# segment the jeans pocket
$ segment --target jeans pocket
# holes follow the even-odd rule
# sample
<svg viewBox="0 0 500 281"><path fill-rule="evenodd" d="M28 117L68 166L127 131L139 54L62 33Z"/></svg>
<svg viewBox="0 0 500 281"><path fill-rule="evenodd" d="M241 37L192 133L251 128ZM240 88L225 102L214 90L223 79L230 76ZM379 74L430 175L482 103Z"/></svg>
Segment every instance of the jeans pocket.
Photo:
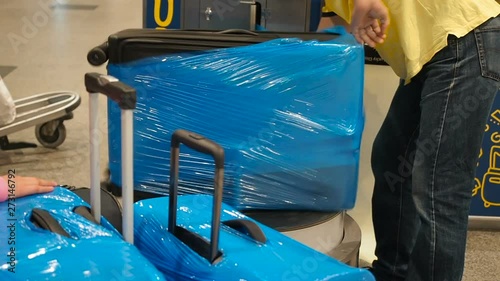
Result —
<svg viewBox="0 0 500 281"><path fill-rule="evenodd" d="M482 77L490 78L496 81L500 81L500 17L494 18L474 30L474 33L478 50L479 60Z"/></svg>

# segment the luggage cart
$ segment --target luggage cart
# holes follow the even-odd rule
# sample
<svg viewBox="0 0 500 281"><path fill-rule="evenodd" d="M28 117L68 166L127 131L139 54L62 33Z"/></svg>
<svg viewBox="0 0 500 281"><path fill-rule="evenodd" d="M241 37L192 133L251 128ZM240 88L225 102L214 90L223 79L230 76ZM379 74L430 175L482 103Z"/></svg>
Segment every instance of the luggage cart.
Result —
<svg viewBox="0 0 500 281"><path fill-rule="evenodd" d="M66 129L63 122L73 118L73 111L80 105L81 101L80 97L77 93L66 91L59 92L51 92L43 93L20 99L14 100L16 112L16 116L14 121L4 126L0 127L0 150L8 150L37 147L37 144L22 142L10 143L8 139L8 135L31 127L35 127L35 134L39 143L45 147L50 148L56 148L62 144L66 138Z"/></svg>

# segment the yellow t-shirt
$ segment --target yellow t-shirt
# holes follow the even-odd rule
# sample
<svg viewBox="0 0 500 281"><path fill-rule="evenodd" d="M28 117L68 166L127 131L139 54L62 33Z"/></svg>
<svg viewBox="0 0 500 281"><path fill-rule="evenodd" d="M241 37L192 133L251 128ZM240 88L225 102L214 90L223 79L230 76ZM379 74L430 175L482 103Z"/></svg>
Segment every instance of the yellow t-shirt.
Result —
<svg viewBox="0 0 500 281"><path fill-rule="evenodd" d="M398 0L382 0L388 8L391 22L387 32L387 38L383 44L379 44L376 48L380 55L392 68L397 75L409 82L436 53L447 45L447 38L449 34L462 37L487 20L500 14L500 4L495 0L410 0L406 1ZM351 22L351 15L353 8L353 0L325 0L326 9L333 11L349 23Z"/></svg>

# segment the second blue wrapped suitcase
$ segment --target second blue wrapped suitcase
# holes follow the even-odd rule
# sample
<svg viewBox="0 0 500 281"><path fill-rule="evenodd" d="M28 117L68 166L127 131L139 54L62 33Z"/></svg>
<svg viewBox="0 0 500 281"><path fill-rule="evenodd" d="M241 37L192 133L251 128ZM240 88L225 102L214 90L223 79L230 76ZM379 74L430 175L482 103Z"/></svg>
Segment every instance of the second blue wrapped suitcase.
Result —
<svg viewBox="0 0 500 281"><path fill-rule="evenodd" d="M167 277L175 280L230 281L271 281L282 280L297 281L301 280L334 281L374 281L373 276L366 269L354 268L343 264L245 216L229 205L221 203L224 168L224 150L217 144L197 134L183 130L177 130L172 137L172 149L170 195L165 197L143 200L135 204L135 244L144 256L148 258ZM206 195L178 195L179 165L180 143L185 144L195 150L209 154L215 161L214 175L214 196Z"/></svg>
<svg viewBox="0 0 500 281"><path fill-rule="evenodd" d="M85 280L108 281L112 280L149 281L161 281L165 280L162 274L156 269L154 265L141 255L137 248L123 240L120 234L111 226L107 220L103 219L100 225L95 223L89 210L90 206L74 193L62 187L56 187L54 191L46 194L34 195L22 198L11 198L6 202L0 203L0 212L2 216L0 236L2 257L0 265L0 280L23 281L56 280L69 280L74 281Z"/></svg>
<svg viewBox="0 0 500 281"><path fill-rule="evenodd" d="M119 214L123 225L123 236L113 227L112 223L101 215L101 198L102 193L99 182L99 147L98 112L97 108L99 92L103 94L118 104L123 112L125 124L122 137L126 148L123 160L131 155L131 134L126 134L132 130L132 116L135 105L135 90L111 77L94 73L86 73L85 78L85 86L90 95L89 99L90 151L90 189L81 189L72 191L59 187L48 193L15 198L22 186L16 186L15 171L9 171L8 179L9 189L8 201L0 203L0 213L4 218L0 224L0 241L0 251L7 256L0 263L0 280L36 281L41 280L84 280L107 281L119 280L142 281L164 281L163 275L133 246L133 210L131 194L133 190L131 184L125 184L126 190L122 199L124 204L123 215ZM124 165L123 182L132 182L132 165ZM90 206L78 194L87 194L90 199ZM119 204L113 199L112 205L116 207L115 211L121 212ZM116 218L112 216L112 221L117 225Z"/></svg>

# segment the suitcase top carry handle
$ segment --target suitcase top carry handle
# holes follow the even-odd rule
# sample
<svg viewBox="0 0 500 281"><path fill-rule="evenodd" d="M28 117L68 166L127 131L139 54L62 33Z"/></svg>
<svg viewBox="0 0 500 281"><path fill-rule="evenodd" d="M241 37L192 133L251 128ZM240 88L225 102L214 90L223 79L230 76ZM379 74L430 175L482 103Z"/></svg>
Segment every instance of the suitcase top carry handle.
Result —
<svg viewBox="0 0 500 281"><path fill-rule="evenodd" d="M259 34L258 33L243 29L227 29L229 30L225 30L217 32L219 34L227 34L244 35L242 34L246 35L259 36Z"/></svg>
<svg viewBox="0 0 500 281"><path fill-rule="evenodd" d="M115 78L107 75L103 75L98 73L87 73L85 76L85 84L86 88L89 93L101 93L105 95L109 98L116 102L122 110L135 109L136 105L136 90L133 88L119 81Z"/></svg>
<svg viewBox="0 0 500 281"><path fill-rule="evenodd" d="M171 141L170 185L169 198L169 215L168 230L203 257L207 259L210 263L214 263L221 255L218 247L219 243L220 219L222 202L224 174L224 151L221 146L210 140L200 135L184 130L178 130L173 133ZM213 156L215 163L214 195L211 234L209 246L206 244L204 239L176 225L177 212L177 201L178 185L179 163L180 145L181 143L199 152Z"/></svg>
<svg viewBox="0 0 500 281"><path fill-rule="evenodd" d="M224 169L224 151L222 147L216 143L198 134L184 130L176 130L172 136L171 145L174 148L179 148L181 143L190 148L195 150L201 153L206 154L212 156L215 162L216 169Z"/></svg>
<svg viewBox="0 0 500 281"><path fill-rule="evenodd" d="M267 242L267 238L261 228L254 222L250 220L246 219L232 219L234 220L224 221L223 224L241 233L245 234L249 236L257 242L265 244Z"/></svg>
<svg viewBox="0 0 500 281"><path fill-rule="evenodd" d="M49 231L53 233L58 234L67 238L71 238L70 234L66 231L52 215L49 211L43 209L37 208L33 208L31 215L30 220L35 226Z"/></svg>

